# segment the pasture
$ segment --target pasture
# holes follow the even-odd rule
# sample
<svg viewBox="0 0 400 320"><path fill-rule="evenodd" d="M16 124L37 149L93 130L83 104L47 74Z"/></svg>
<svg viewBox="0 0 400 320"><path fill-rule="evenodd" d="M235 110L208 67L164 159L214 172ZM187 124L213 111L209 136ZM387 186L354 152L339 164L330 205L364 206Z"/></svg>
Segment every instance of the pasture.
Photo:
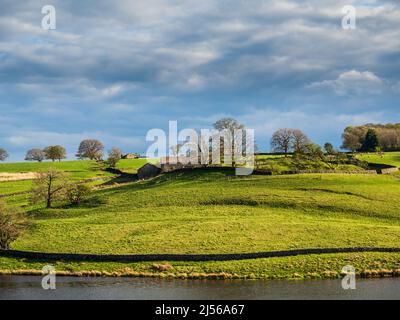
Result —
<svg viewBox="0 0 400 320"><path fill-rule="evenodd" d="M163 253L237 253L305 248L378 246L385 247L397 247L400 239L400 185L397 175L358 175L324 174L260 176L235 176L232 171L214 168L164 174L151 180L136 182L95 191L87 201L78 206L59 206L52 209L33 208L25 204L30 216L31 226L13 245L14 249L48 252L118 254ZM222 273L230 274L240 278L274 278L323 277L338 276L342 266L351 262L361 270L378 269L400 269L399 254L364 253L360 254L338 254L223 262L199 262L195 263L171 262L174 267L169 276ZM82 263L54 262L59 270L78 273L84 270L152 275L161 273L150 263ZM20 259L0 258L0 271L37 270L39 262ZM0 192L7 192L5 185L15 191L28 188L28 181L0 182ZM84 169L78 170L80 176L99 176L90 164L85 164ZM121 164L133 172L136 160L124 160ZM68 164L71 171L75 165Z"/></svg>

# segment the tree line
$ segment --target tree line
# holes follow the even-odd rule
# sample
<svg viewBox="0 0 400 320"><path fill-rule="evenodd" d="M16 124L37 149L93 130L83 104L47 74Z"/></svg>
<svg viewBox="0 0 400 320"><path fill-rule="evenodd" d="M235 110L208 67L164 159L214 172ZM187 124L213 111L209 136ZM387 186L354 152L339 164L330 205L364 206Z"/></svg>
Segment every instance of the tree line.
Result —
<svg viewBox="0 0 400 320"><path fill-rule="evenodd" d="M400 151L400 123L395 124L367 124L359 126L350 126L345 129L342 135L342 142L341 149L347 150L354 152ZM286 155L290 153L300 153L315 152L320 147L311 141L306 134L299 129L281 128L274 132L271 139L271 145L272 151L282 153ZM28 150L25 157L25 161L36 161L41 162L45 160L60 161L67 158L67 151L64 146L54 145L43 149L35 148ZM104 155L104 145L101 141L94 139L85 139L80 144L76 155L77 159L102 160ZM213 127L219 131L226 130L232 131L246 127L233 118L222 118L213 124ZM108 153L108 160L110 167L114 167L122 156L122 150L118 148L112 148ZM9 156L8 152L4 149L0 147L0 161L6 160ZM324 147L325 153L333 153L335 151L331 143L325 143ZM179 145L172 147L174 153L179 153Z"/></svg>
<svg viewBox="0 0 400 320"><path fill-rule="evenodd" d="M66 148L60 145L56 145L52 146L49 146L42 149L38 148L34 148L27 151L25 158L26 161L36 161L41 162L45 160L60 161L67 158L67 152ZM86 159L99 161L103 159L104 155L104 145L101 141L94 139L86 139L81 142L77 152L76 157L81 160ZM108 160L110 167L114 167L118 161L122 156L122 150L118 148L113 148L108 151ZM8 152L4 149L0 147L0 161L6 160L9 156Z"/></svg>
<svg viewBox="0 0 400 320"><path fill-rule="evenodd" d="M355 152L364 152L387 151L400 151L400 123L396 124L368 124L360 126L350 126L345 129L342 136L343 140L342 148Z"/></svg>

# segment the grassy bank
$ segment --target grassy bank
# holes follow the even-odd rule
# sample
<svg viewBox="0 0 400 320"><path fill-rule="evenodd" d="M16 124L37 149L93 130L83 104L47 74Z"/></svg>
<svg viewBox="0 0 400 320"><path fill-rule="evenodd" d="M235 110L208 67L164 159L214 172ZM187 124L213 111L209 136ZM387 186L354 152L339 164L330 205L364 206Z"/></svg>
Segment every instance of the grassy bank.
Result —
<svg viewBox="0 0 400 320"><path fill-rule="evenodd" d="M50 263L54 266L59 275L76 276L104 276L147 277L175 278L188 279L310 279L339 278L343 267L347 265L355 266L357 277L395 277L400 276L400 254L386 253L363 253L359 254L334 254L261 259L241 261L215 262L169 262L117 263L80 263L27 261L20 259L0 258L0 274L41 275L43 266Z"/></svg>

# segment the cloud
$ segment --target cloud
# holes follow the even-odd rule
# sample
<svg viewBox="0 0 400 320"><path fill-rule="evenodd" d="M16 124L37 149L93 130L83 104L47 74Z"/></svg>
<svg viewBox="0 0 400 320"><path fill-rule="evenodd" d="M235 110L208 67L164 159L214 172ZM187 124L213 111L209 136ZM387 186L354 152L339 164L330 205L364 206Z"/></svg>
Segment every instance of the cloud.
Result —
<svg viewBox="0 0 400 320"><path fill-rule="evenodd" d="M356 70L351 70L341 73L335 80L324 80L321 82L315 82L308 86L310 88L314 88L321 89L325 88L333 90L336 94L341 95L358 95L377 94L382 93L385 87L385 82L377 76L372 72L368 71L361 72Z"/></svg>
<svg viewBox="0 0 400 320"><path fill-rule="evenodd" d="M240 117L263 132L268 128L250 115L273 117L270 127L303 124L311 132L317 119L335 119L336 123L327 121L324 136L340 139L337 128L354 119L397 121L398 111L400 60L400 4L396 1L346 0L219 1L215 0L173 2L164 0L129 1L88 0L78 6L72 0L56 0L52 2L57 11L57 30L45 31L41 29L41 7L47 2L29 0L23 2L3 0L0 21L0 143L17 153L30 145L72 141L71 148L86 134L96 134L113 144L129 145L131 137L141 152L145 146L143 138L149 128L164 127L169 120L179 120L182 126L204 127L225 114ZM353 4L357 10L357 30L341 29L342 5ZM267 133L261 136L266 146L269 139ZM378 106L381 114L374 113ZM360 114L372 116L358 118Z"/></svg>

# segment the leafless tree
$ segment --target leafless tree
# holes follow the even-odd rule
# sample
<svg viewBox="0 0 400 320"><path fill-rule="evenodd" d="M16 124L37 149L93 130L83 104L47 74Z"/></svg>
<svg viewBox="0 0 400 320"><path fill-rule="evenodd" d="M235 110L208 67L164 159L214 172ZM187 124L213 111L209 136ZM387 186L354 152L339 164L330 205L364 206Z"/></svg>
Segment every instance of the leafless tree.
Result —
<svg viewBox="0 0 400 320"><path fill-rule="evenodd" d="M63 172L59 170L53 169L48 170L37 173L37 177L34 181L34 185L32 191L32 203L38 203L44 200L47 208L51 208L54 201L59 200L63 200L65 196L65 191L68 186L67 175Z"/></svg>
<svg viewBox="0 0 400 320"><path fill-rule="evenodd" d="M122 156L122 150L118 148L112 148L108 153L108 159L107 159L109 167L111 168L115 168L118 162L121 160Z"/></svg>
<svg viewBox="0 0 400 320"><path fill-rule="evenodd" d="M178 157L181 150L183 146L183 144L182 143L178 143L178 144L171 147L170 149L172 153L172 155Z"/></svg>
<svg viewBox="0 0 400 320"><path fill-rule="evenodd" d="M45 155L46 156L44 151L40 149L34 148L35 149L30 149L27 153L25 159L27 161L36 161L41 162L45 159Z"/></svg>
<svg viewBox="0 0 400 320"><path fill-rule="evenodd" d="M220 150L221 154L224 158L224 162L228 162L231 161L231 166L236 167L235 143L238 144L238 143L242 144L242 153L246 153L246 148L250 148L250 146L246 145L246 140L243 134L244 125L239 123L238 121L232 118L222 118L214 123L213 126L220 134L217 139L219 138L219 142L217 141L220 145Z"/></svg>
<svg viewBox="0 0 400 320"><path fill-rule="evenodd" d="M273 135L271 141L271 145L274 151L277 152L283 152L286 157L288 153L292 150L293 144L293 130L291 129L286 128L282 128L275 131Z"/></svg>
<svg viewBox="0 0 400 320"><path fill-rule="evenodd" d="M292 147L295 152L300 153L301 153L305 152L307 145L309 145L311 142L307 135L300 130L298 129L293 129L292 132Z"/></svg>
<svg viewBox="0 0 400 320"><path fill-rule="evenodd" d="M103 153L104 147L103 143L98 140L94 139L86 139L81 142L78 151L76 155L79 159L84 159L86 158L92 160L101 160L103 156Z"/></svg>

